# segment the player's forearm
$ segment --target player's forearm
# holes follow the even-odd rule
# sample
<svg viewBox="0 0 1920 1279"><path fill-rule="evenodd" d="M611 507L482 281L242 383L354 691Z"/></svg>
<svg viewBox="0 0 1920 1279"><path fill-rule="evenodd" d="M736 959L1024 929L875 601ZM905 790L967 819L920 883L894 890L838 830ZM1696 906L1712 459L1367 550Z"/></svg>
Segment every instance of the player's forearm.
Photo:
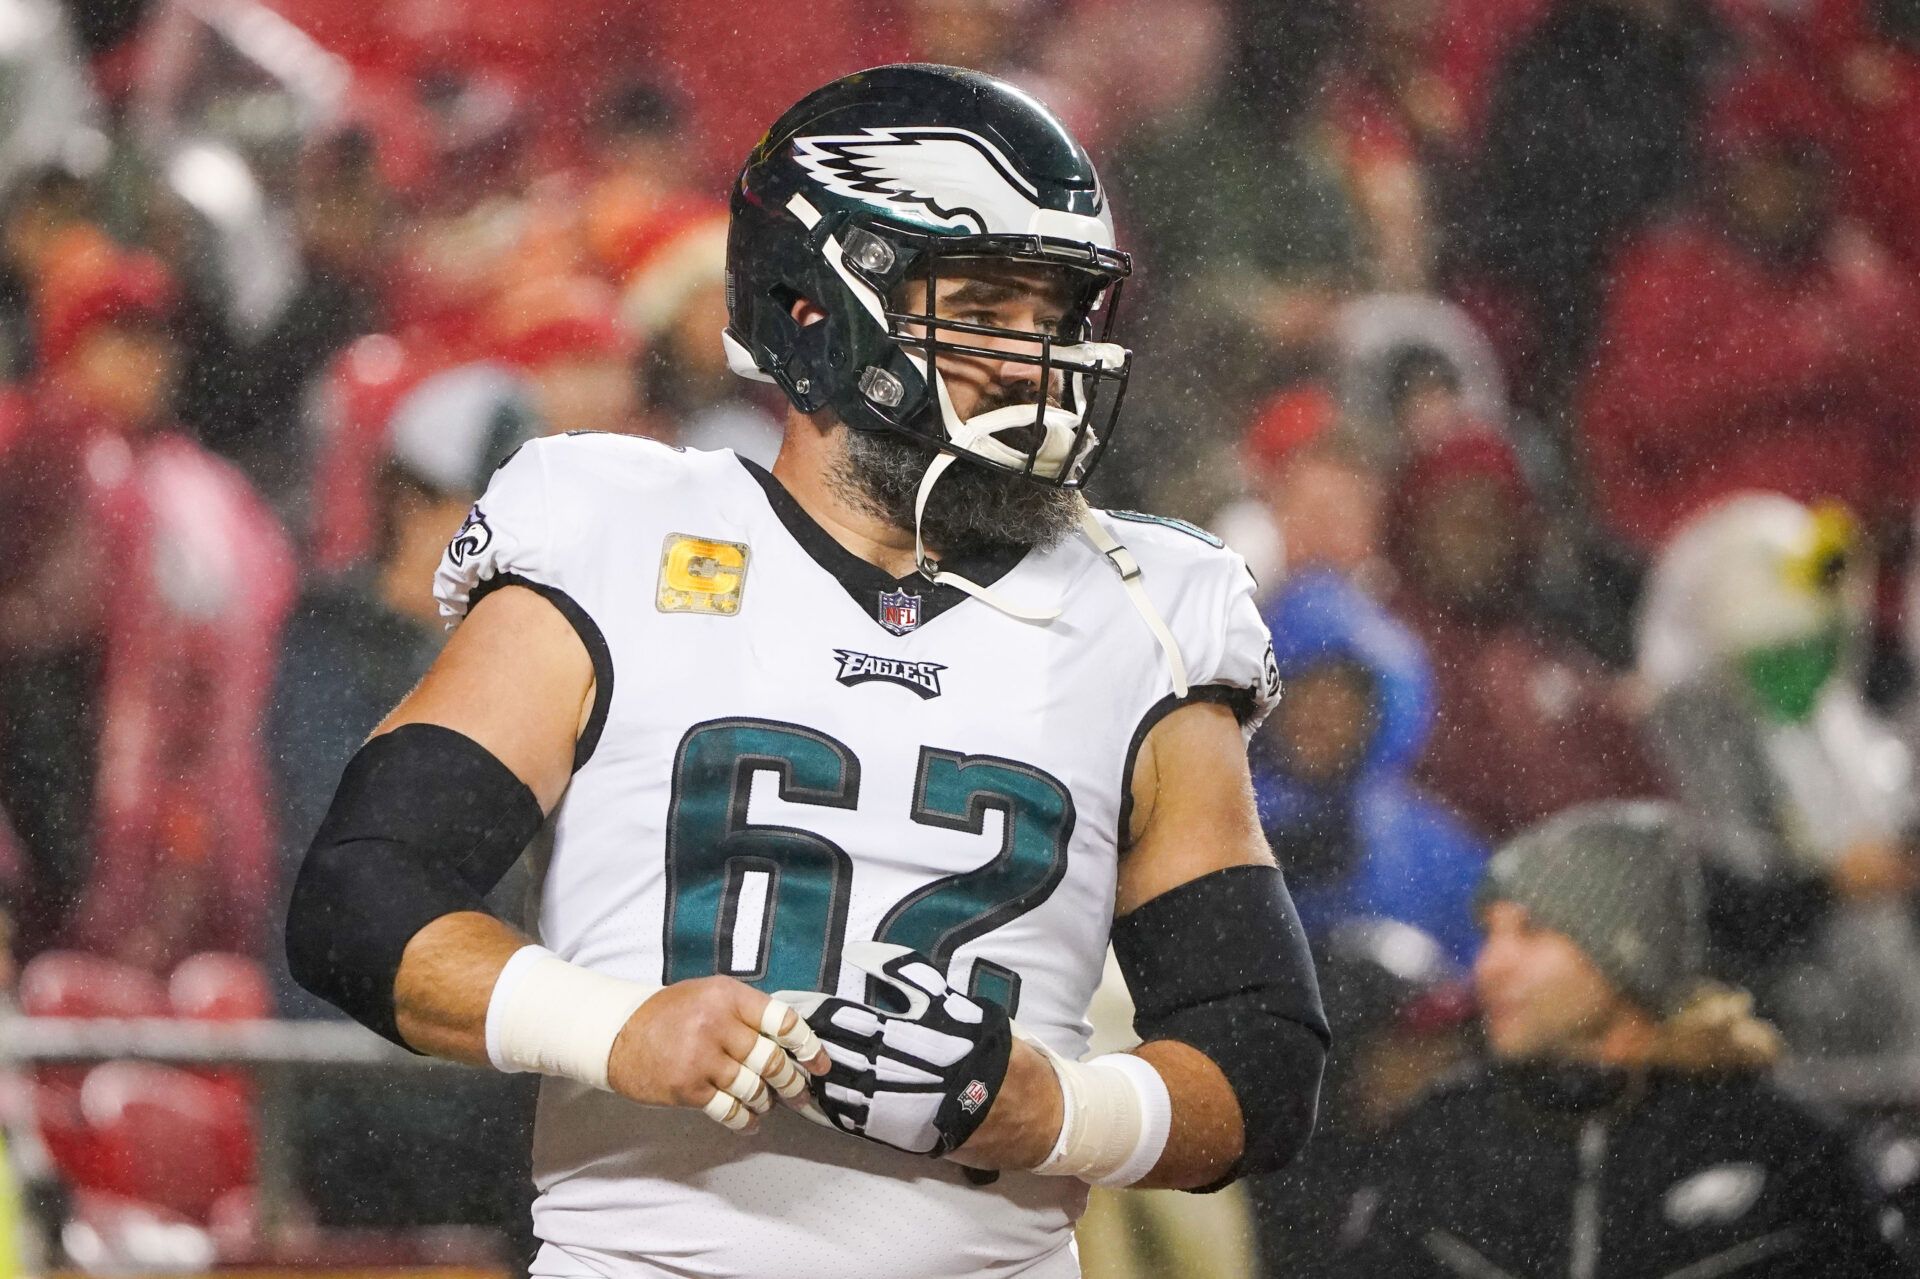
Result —
<svg viewBox="0 0 1920 1279"><path fill-rule="evenodd" d="M1201 1053L1182 1043L1164 1041L1143 1045L1135 1054L1153 1066L1166 1082L1172 1113L1165 1149L1151 1171L1136 1184L1141 1187L1185 1189L1208 1185L1219 1180L1240 1156L1243 1144L1242 1119L1231 1088L1217 1067ZM971 1168L1028 1171L1039 1166L1053 1149L1066 1117L1064 1099L1055 1070L1036 1049L1017 1043L1005 1082L989 1116L966 1145L949 1157Z"/></svg>
<svg viewBox="0 0 1920 1279"><path fill-rule="evenodd" d="M1134 1053L1153 1066L1166 1082L1172 1111L1166 1146L1157 1164L1134 1186L1145 1189L1192 1189L1220 1182L1240 1157L1244 1147L1243 1121L1233 1090L1217 1066L1197 1050L1177 1041L1160 1041L1141 1045Z"/></svg>
<svg viewBox="0 0 1920 1279"><path fill-rule="evenodd" d="M420 930L407 945L394 984L395 1015L399 1032L409 1046L425 1054L482 1066L489 1065L486 1037L487 1012L494 987L509 957L530 942L524 935L498 919L476 911L445 915Z"/></svg>
<svg viewBox="0 0 1920 1279"><path fill-rule="evenodd" d="M1006 1079L990 1113L967 1143L949 1157L965 1166L990 1170L1031 1169L1039 1165L1052 1149L1064 1119L1064 1099L1054 1069L1037 1049L1017 1041L1010 1056Z"/></svg>

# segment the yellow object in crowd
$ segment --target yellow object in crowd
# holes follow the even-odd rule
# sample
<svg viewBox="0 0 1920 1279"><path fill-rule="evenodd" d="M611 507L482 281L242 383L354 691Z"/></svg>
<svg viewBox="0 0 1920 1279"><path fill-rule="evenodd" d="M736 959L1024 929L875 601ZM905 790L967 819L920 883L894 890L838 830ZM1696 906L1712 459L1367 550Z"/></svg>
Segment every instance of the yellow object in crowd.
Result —
<svg viewBox="0 0 1920 1279"><path fill-rule="evenodd" d="M0 1279L23 1279L25 1271L21 1250L22 1232L19 1223L20 1202L12 1164L7 1152L4 1134L0 1134Z"/></svg>

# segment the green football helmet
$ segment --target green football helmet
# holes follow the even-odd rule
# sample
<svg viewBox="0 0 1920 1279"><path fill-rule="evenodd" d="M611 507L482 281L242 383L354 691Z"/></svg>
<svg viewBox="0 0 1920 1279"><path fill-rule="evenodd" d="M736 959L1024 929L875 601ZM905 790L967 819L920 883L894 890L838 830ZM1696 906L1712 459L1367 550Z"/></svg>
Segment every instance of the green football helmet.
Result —
<svg viewBox="0 0 1920 1279"><path fill-rule="evenodd" d="M1131 366L1131 353L1111 341L1121 283L1132 270L1129 255L1116 249L1106 197L1090 160L1053 113L1025 92L990 76L959 68L904 63L852 74L811 93L782 116L752 151L731 194L725 347L735 373L776 383L801 412L831 411L852 429L899 431L980 463L1063 487L1083 486L1110 441ZM1038 333L938 318L933 312L938 281L964 261L982 259L1058 268L1070 285L1071 307L1056 332ZM1035 365L1054 402L1003 406L962 420L955 411L937 361L946 352ZM825 311L825 320L802 326L791 312L801 298Z"/></svg>

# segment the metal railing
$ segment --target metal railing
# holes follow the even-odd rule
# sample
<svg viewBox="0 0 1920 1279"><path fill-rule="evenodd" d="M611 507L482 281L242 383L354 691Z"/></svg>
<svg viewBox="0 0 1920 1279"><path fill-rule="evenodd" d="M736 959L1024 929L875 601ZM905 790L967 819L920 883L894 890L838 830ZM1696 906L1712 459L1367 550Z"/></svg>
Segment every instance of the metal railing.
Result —
<svg viewBox="0 0 1920 1279"><path fill-rule="evenodd" d="M429 1070L459 1070L459 1064L406 1052L354 1023L321 1021L186 1021L170 1019L76 1019L37 1017L0 1013L0 1070L47 1064L77 1064L132 1059L182 1067L241 1067L251 1072L256 1088L259 1212L263 1230L269 1231L289 1219L289 1208L297 1199L294 1144L290 1133L293 1093L299 1079L316 1075L365 1075L375 1077Z"/></svg>
<svg viewBox="0 0 1920 1279"><path fill-rule="evenodd" d="M251 1071L257 1088L260 1215L263 1228L269 1230L288 1219L288 1209L296 1200L295 1153L288 1126L293 1091L299 1079L316 1075L390 1076L421 1071L462 1069L458 1064L405 1052L354 1023L321 1021L186 1021L167 1019L72 1019L32 1017L0 1013L0 1069L134 1059L185 1067L240 1067ZM1775 1075L1782 1089L1802 1099L1853 1108L1920 1107L1920 1055L1789 1061Z"/></svg>

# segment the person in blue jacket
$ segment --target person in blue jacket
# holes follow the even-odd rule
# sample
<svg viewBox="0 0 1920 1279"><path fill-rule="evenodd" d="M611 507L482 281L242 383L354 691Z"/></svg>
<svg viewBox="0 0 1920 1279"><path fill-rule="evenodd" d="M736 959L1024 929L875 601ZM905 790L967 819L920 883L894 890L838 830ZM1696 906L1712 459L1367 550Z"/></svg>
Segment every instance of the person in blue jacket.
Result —
<svg viewBox="0 0 1920 1279"><path fill-rule="evenodd" d="M1280 705L1254 742L1253 773L1262 822L1310 937L1319 938L1343 919L1370 915L1400 920L1433 934L1457 962L1470 963L1478 943L1471 902L1489 851L1456 817L1415 785L1409 776L1432 722L1432 678L1426 655L1414 635L1338 573L1309 569L1287 582L1265 608L1285 693Z"/></svg>

